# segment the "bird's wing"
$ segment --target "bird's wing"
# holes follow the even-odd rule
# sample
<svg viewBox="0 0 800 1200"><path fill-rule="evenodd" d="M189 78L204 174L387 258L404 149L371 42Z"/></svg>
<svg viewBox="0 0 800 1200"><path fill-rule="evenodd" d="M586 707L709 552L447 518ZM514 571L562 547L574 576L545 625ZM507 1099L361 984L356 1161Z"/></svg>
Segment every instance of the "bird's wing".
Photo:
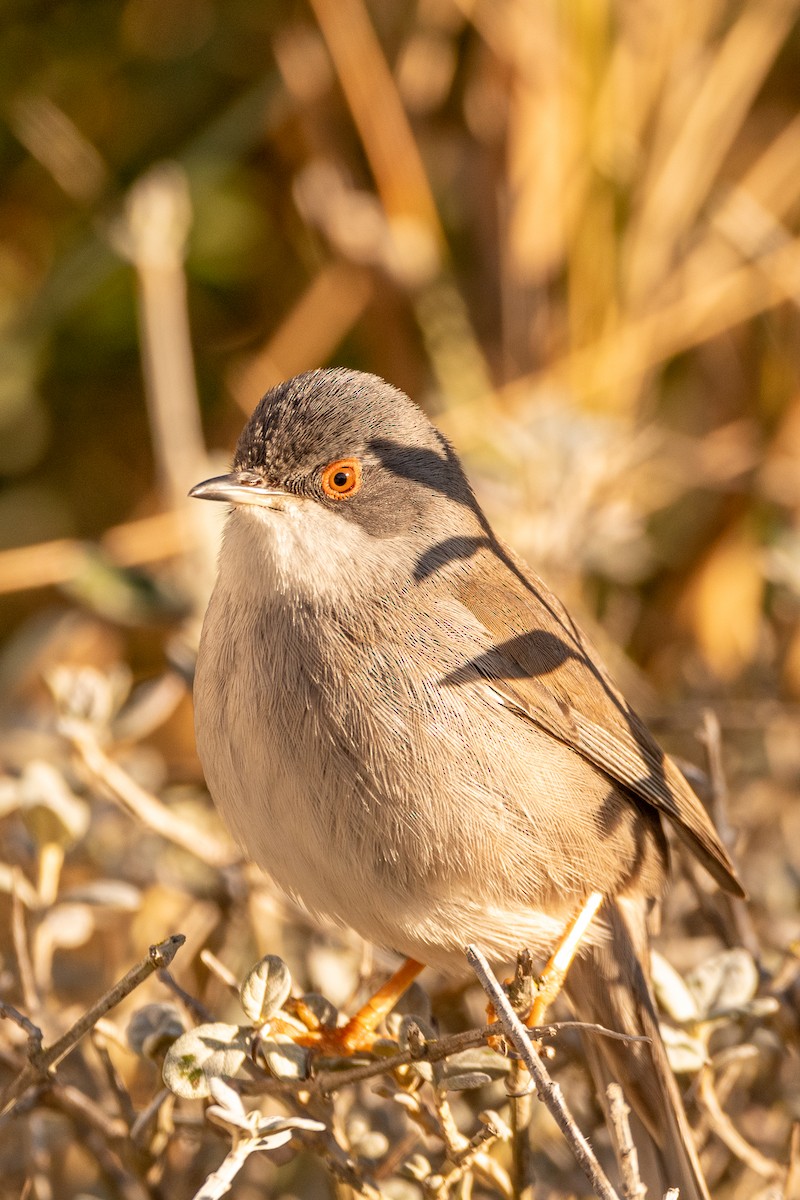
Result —
<svg viewBox="0 0 800 1200"><path fill-rule="evenodd" d="M687 782L610 680L596 652L561 604L544 585L512 552L499 544L480 550L449 575L458 601L481 623L492 639L491 647L444 681L456 687L476 671L485 677L500 701L569 746L609 776L669 818L677 833L724 889L739 897L745 894L730 859L704 807Z"/></svg>

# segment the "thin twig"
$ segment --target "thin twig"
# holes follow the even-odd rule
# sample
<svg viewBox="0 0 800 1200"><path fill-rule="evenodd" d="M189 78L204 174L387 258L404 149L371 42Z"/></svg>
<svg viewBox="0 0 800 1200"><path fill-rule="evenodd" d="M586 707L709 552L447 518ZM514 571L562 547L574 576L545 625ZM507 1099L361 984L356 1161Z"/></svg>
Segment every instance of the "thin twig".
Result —
<svg viewBox="0 0 800 1200"><path fill-rule="evenodd" d="M130 1132L131 1142L144 1147L146 1137L150 1126L157 1116L161 1108L165 1103L174 1101L174 1097L168 1088L162 1088L138 1115L131 1127Z"/></svg>
<svg viewBox="0 0 800 1200"><path fill-rule="evenodd" d="M484 956L473 944L466 947L467 959L492 1003L505 1033L530 1072L537 1088L537 1093L552 1115L565 1137L577 1162L601 1200L620 1200L585 1137L578 1128L564 1101L560 1087L550 1077L532 1042L528 1031L514 1012L502 988L492 973Z"/></svg>
<svg viewBox="0 0 800 1200"><path fill-rule="evenodd" d="M200 960L207 968L225 987L238 996L239 992L239 983L235 976L223 962L206 947L200 952Z"/></svg>
<svg viewBox="0 0 800 1200"><path fill-rule="evenodd" d="M17 866L12 866L0 861L0 892L9 894L16 893L24 907L30 911L36 911L39 907L39 895L35 888ZM0 561L0 573L3 565Z"/></svg>
<svg viewBox="0 0 800 1200"><path fill-rule="evenodd" d="M633 1139L628 1118L630 1110L625 1101L622 1089L618 1083L610 1083L606 1090L609 1103L609 1116L615 1132L615 1139L618 1150L623 1189L625 1200L642 1200L648 1193L640 1177L638 1159L638 1152Z"/></svg>
<svg viewBox="0 0 800 1200"><path fill-rule="evenodd" d="M108 1144L119 1143L129 1144L129 1130L127 1122L120 1116L108 1114L103 1107L78 1088L71 1085L54 1083L43 1086L41 1094L42 1102L93 1128Z"/></svg>
<svg viewBox="0 0 800 1200"><path fill-rule="evenodd" d="M25 1006L28 1010L38 1016L40 1008L40 1001L28 941L24 908L16 882L23 877L18 868L14 868L12 876L12 897L11 928L12 940L19 970L21 988Z"/></svg>
<svg viewBox="0 0 800 1200"><path fill-rule="evenodd" d="M95 559L98 552L109 557L112 563L120 568L140 566L176 557L187 552L191 545L191 530L186 515L169 512L135 520L109 529L100 540L98 546L73 539L57 539L0 551L0 595L67 583L81 574Z"/></svg>
<svg viewBox="0 0 800 1200"><path fill-rule="evenodd" d="M294 1082L268 1078L251 1081L241 1080L242 1091L247 1094L295 1094L298 1090L326 1096L369 1079L390 1073L401 1067L420 1061L436 1063L462 1051L477 1048L503 1036L504 1030L500 1022L423 1042L423 1051L406 1050L392 1056L347 1069L322 1071L309 1080ZM547 1037L553 1037L563 1030L574 1029L626 1042L649 1042L647 1037L626 1035L607 1029L599 1024L574 1021L564 1021L531 1028L530 1033L538 1040Z"/></svg>
<svg viewBox="0 0 800 1200"><path fill-rule="evenodd" d="M497 1132L490 1126L484 1126L471 1140L464 1138L464 1147L457 1155L449 1154L452 1164L445 1174L431 1176L424 1185L426 1194L433 1200L446 1200L451 1194L451 1189L467 1175L475 1166L477 1161L497 1138Z"/></svg>
<svg viewBox="0 0 800 1200"><path fill-rule="evenodd" d="M366 1200L383 1200L382 1194L371 1180L364 1178L354 1158L339 1145L332 1133L328 1131L322 1133L299 1133L298 1138L320 1156L333 1176L347 1185Z"/></svg>
<svg viewBox="0 0 800 1200"><path fill-rule="evenodd" d="M453 1163L459 1162L469 1147L470 1141L458 1128L451 1109L447 1089L438 1086L433 1088L433 1110L436 1116L440 1136L443 1140L447 1156Z"/></svg>
<svg viewBox="0 0 800 1200"><path fill-rule="evenodd" d="M534 1187L533 1158L530 1135L530 1128L533 1112L530 1075L518 1060L513 1065L506 1082L506 1091L509 1098L510 1121L512 1136L511 1141L515 1200L532 1200Z"/></svg>
<svg viewBox="0 0 800 1200"><path fill-rule="evenodd" d="M324 37L376 182L377 190L388 216L412 218L435 239L435 246L445 243L434 197L419 148L392 73L363 0L312 0L311 5Z"/></svg>
<svg viewBox="0 0 800 1200"><path fill-rule="evenodd" d="M500 399L513 411L523 398L557 385L564 378L591 378L595 389L607 388L614 379L618 385L640 378L670 357L700 344L734 325L784 302L787 294L784 284L796 276L800 263L800 238L757 257L753 262L720 272L697 286L690 294L671 299L658 308L628 320L597 339L572 350L540 371L520 377L501 389Z"/></svg>
<svg viewBox="0 0 800 1200"><path fill-rule="evenodd" d="M155 165L138 178L128 192L123 213L112 234L116 249L131 261L136 272L140 342L152 446L160 491L168 507L184 516L194 535L186 559L179 567L183 587L201 611L205 606L215 575L217 542L215 516L188 499L188 489L209 472L203 437L190 334L184 262L192 215L187 175L177 163Z"/></svg>
<svg viewBox="0 0 800 1200"><path fill-rule="evenodd" d="M202 1002L193 996L180 986L167 969L163 969L158 972L158 978L183 1004L194 1020L201 1024L206 1023L213 1023L217 1018Z"/></svg>
<svg viewBox="0 0 800 1200"><path fill-rule="evenodd" d="M136 1118L136 1114L131 1097L109 1053L107 1038L101 1030L95 1027L91 1036L93 1045L99 1059L106 1081L118 1104L123 1118L129 1131Z"/></svg>
<svg viewBox="0 0 800 1200"><path fill-rule="evenodd" d="M705 747L711 788L710 806L712 819L725 847L733 855L737 838L736 832L729 822L728 811L730 795L725 768L722 743L722 732L719 718L714 710L707 708L703 710L703 724L701 739ZM724 893L718 897L718 903L727 913L732 931L725 931L730 945L743 945L759 965L762 956L760 941L746 900Z"/></svg>
<svg viewBox="0 0 800 1200"><path fill-rule="evenodd" d="M38 1200L56 1200L52 1184L53 1172L53 1146L52 1137L48 1135L47 1125L41 1112L35 1111L30 1114L23 1131L29 1176L32 1183L32 1195Z"/></svg>
<svg viewBox="0 0 800 1200"><path fill-rule="evenodd" d="M96 1160L102 1172L112 1182L115 1192L124 1200L150 1200L152 1193L148 1187L137 1179L124 1165L115 1150L111 1148L99 1133L91 1129L84 1138L84 1143Z"/></svg>
<svg viewBox="0 0 800 1200"><path fill-rule="evenodd" d="M9 1019L20 1027L27 1034L28 1046L27 1054L30 1063L37 1063L41 1057L43 1041L43 1034L41 1029L11 1005L4 1001L0 1000L0 1019Z"/></svg>
<svg viewBox="0 0 800 1200"><path fill-rule="evenodd" d="M9 1086L0 1104L0 1115L5 1115L28 1088L42 1078L68 1054L82 1037L91 1030L98 1020L120 1002L154 972L161 969L170 963L185 939L182 934L175 934L158 944L151 946L147 957L133 968L113 986L51 1046L43 1050L36 1064L29 1064Z"/></svg>
<svg viewBox="0 0 800 1200"><path fill-rule="evenodd" d="M711 791L711 815L720 838L729 851L733 849L736 835L729 823L727 811L729 799L729 791L723 758L721 726L716 712L710 708L705 708L702 715L703 725L700 737L705 747Z"/></svg>

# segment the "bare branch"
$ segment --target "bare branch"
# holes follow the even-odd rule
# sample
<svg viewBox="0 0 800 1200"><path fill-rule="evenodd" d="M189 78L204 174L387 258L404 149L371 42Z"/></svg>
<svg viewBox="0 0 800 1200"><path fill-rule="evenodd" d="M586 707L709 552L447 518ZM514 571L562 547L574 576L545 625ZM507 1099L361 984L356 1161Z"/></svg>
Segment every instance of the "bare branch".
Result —
<svg viewBox="0 0 800 1200"><path fill-rule="evenodd" d="M68 1054L82 1037L91 1030L97 1021L120 1002L154 972L168 966L185 940L181 933L171 936L161 943L151 946L147 957L114 985L51 1046L43 1050L36 1063L30 1063L10 1085L0 1103L0 1115L5 1115L28 1088L42 1078Z"/></svg>
<svg viewBox="0 0 800 1200"><path fill-rule="evenodd" d="M213 1013L199 1000L180 986L167 969L163 969L158 972L158 978L181 1002L190 1014L193 1020L199 1023L210 1023L216 1019Z"/></svg>
<svg viewBox="0 0 800 1200"><path fill-rule="evenodd" d="M484 956L473 944L466 947L467 959L492 1003L505 1032L536 1083L537 1093L552 1115L565 1137L579 1165L601 1200L620 1200L585 1137L578 1128L564 1101L560 1086L552 1080L533 1044L528 1031L514 1012L502 988L492 973Z"/></svg>
<svg viewBox="0 0 800 1200"><path fill-rule="evenodd" d="M504 1029L499 1022L424 1042L421 1050L411 1049L355 1067L321 1071L311 1079L297 1082L266 1078L253 1081L242 1081L242 1090L249 1094L293 1094L299 1091L328 1096L345 1088L379 1076L389 1074L401 1067L420 1061L436 1063L463 1051L489 1044L491 1040L504 1037ZM537 1040L558 1035L563 1030L574 1029L627 1042L650 1041L645 1037L621 1034L597 1024L574 1021L564 1021L530 1028Z"/></svg>
<svg viewBox="0 0 800 1200"><path fill-rule="evenodd" d="M624 1099L622 1089L618 1083L610 1083L606 1090L609 1102L609 1114L615 1133L615 1138L619 1153L623 1189L626 1200L641 1200L647 1195L647 1190L642 1181L639 1173L638 1154L632 1135L628 1118L630 1110Z"/></svg>
<svg viewBox="0 0 800 1200"><path fill-rule="evenodd" d="M0 1000L0 1019L9 1019L20 1027L27 1034L28 1044L28 1057L31 1063L36 1063L42 1054L43 1035L42 1030L10 1004Z"/></svg>

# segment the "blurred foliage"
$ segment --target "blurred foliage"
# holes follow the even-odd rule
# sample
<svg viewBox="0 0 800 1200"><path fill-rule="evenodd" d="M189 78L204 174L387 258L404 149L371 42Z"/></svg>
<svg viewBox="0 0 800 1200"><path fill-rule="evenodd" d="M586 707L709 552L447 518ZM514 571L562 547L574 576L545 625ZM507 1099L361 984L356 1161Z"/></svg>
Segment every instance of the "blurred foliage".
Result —
<svg viewBox="0 0 800 1200"><path fill-rule="evenodd" d="M0 47L1 161L0 318L0 546L16 547L63 537L99 538L108 527L160 508L166 499L152 461L165 434L148 424L141 370L141 283L119 236L129 188L162 159L182 164L191 207L185 265L194 362L210 444L230 448L242 416L277 379L328 361L343 361L388 376L433 410L469 460L481 493L499 526L670 686L714 693L720 681L797 694L800 684L798 512L797 304L800 123L796 5L789 1L675 4L425 0L364 6L363 1L255 4L250 0L86 3L8 4ZM47 594L21 595L25 571L1 609L11 627Z"/></svg>
<svg viewBox="0 0 800 1200"><path fill-rule="evenodd" d="M549 579L602 640L623 684L677 751L696 758L701 709L712 702L722 723L740 853L757 925L744 940L782 1004L782 1025L753 1035L761 1054L733 1108L764 1152L784 1158L788 1115L800 1116L800 1100L776 1041L797 1046L797 992L786 965L798 934L797 701L800 694L800 170L800 6L796 0L277 0L7 0L0 35L0 732L2 833L2 988L53 1036L152 943L178 925L187 933L186 980L223 1021L222 994L197 957L207 942L240 974L262 952L285 954L295 976L343 1001L358 972L332 932L314 939L253 875L207 863L112 806L57 735L43 677L63 663L158 677L109 735L109 748L135 781L202 828L212 820L204 806L185 683L213 570L217 517L183 503L186 490L229 452L244 418L266 387L301 370L336 361L381 373L421 402L458 446L493 523ZM24 1150L56 1172L56 1195L116 1195L113 1166L98 1146L78 1154L65 1116L39 1110ZM664 944L682 968L728 937L683 883ZM192 1160L190 1117L160 1136L160 1195L173 1195L183 1162L200 1181L221 1156L207 1139ZM756 1194L752 1177L717 1142L711 1158L722 1199ZM303 1161L273 1194L323 1195L320 1169ZM64 838L44 838L33 817L41 793L68 819ZM123 1070L137 1107L148 1104L158 1083L130 1063ZM39 955L20 991L21 919ZM18 866L16 932L11 934L10 864ZM23 1168L12 1152L0 1173L19 1184ZM89 1057L78 1072L89 1090L98 1065ZM92 803L87 832L74 823L81 803Z"/></svg>

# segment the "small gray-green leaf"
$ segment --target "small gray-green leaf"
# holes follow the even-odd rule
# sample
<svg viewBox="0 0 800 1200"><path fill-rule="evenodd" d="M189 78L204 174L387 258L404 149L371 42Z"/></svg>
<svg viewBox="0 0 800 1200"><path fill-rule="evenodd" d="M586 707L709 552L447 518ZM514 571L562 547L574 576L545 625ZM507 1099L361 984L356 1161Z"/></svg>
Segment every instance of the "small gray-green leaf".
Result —
<svg viewBox="0 0 800 1200"><path fill-rule="evenodd" d="M486 1074L493 1079L499 1079L505 1076L511 1069L511 1059L502 1057L488 1047L479 1047L450 1055L447 1060L445 1074L456 1074L474 1072Z"/></svg>
<svg viewBox="0 0 800 1200"><path fill-rule="evenodd" d="M698 966L687 976L686 983L695 999L701 1017L712 1017L741 1008L754 998L759 982L758 970L750 954L744 948L735 948L721 952Z"/></svg>
<svg viewBox="0 0 800 1200"><path fill-rule="evenodd" d="M20 798L23 818L30 832L39 845L50 842L66 848L84 836L89 824L90 814L88 804L73 792L60 772L46 761L35 760L26 765L20 783Z"/></svg>
<svg viewBox="0 0 800 1200"><path fill-rule="evenodd" d="M699 1015L698 1005L695 996L679 974L665 958L656 951L651 951L651 982L659 1004L675 1022L686 1023L696 1020Z"/></svg>
<svg viewBox="0 0 800 1200"><path fill-rule="evenodd" d="M199 1026L185 1033L174 1042L167 1053L163 1069L163 1080L173 1093L183 1098L204 1098L210 1095L209 1078L216 1076L227 1078L246 1077L245 1064L249 1057L250 1031L240 1026L218 1023Z"/></svg>
<svg viewBox="0 0 800 1200"><path fill-rule="evenodd" d="M463 1091L482 1087L492 1082L491 1076L484 1072L476 1071L446 1075L440 1084L448 1091Z"/></svg>
<svg viewBox="0 0 800 1200"><path fill-rule="evenodd" d="M260 1043L260 1051L264 1058L271 1073L277 1078L287 1080L298 1080L307 1078L309 1073L309 1050L290 1041L282 1042L265 1040Z"/></svg>
<svg viewBox="0 0 800 1200"><path fill-rule="evenodd" d="M281 1009L290 993L292 981L288 967L283 960L276 956L268 955L263 958L249 971L242 984L240 991L240 998L243 1010L254 1024L262 1025Z"/></svg>
<svg viewBox="0 0 800 1200"><path fill-rule="evenodd" d="M401 996L394 1011L401 1015L410 1015L421 1019L424 1023L431 1024L431 1004L430 999L425 991L418 982L414 981Z"/></svg>
<svg viewBox="0 0 800 1200"><path fill-rule="evenodd" d="M185 1032L185 1026L180 1013L174 1005L167 1003L151 1003L141 1007L134 1012L127 1026L126 1035L128 1044L135 1054L151 1059L157 1058L164 1054L169 1046Z"/></svg>
<svg viewBox="0 0 800 1200"><path fill-rule="evenodd" d="M708 1062L708 1054L704 1042L699 1038L693 1037L684 1031L670 1026L661 1025L661 1033L667 1052L668 1059L673 1071L677 1073L696 1073Z"/></svg>

